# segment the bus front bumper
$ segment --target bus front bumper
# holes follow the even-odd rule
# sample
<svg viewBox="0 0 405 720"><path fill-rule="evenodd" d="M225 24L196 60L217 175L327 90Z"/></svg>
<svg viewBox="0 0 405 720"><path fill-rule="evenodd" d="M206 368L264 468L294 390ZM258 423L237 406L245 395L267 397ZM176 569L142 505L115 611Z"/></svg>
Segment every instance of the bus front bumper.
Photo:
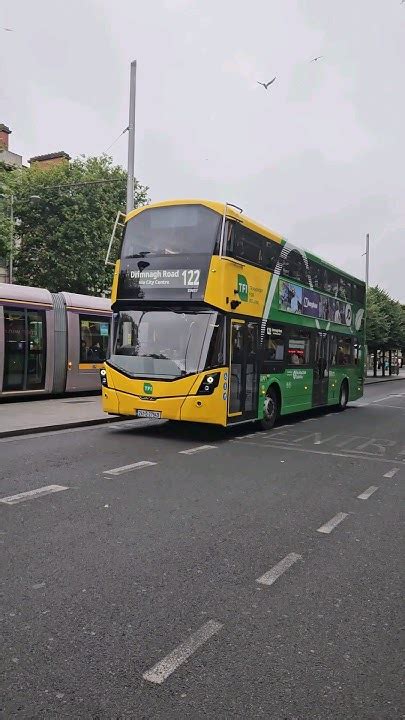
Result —
<svg viewBox="0 0 405 720"><path fill-rule="evenodd" d="M153 400L146 400L134 395L128 394L112 388L102 387L102 405L105 413L132 417L144 417L149 418L207 423L211 423L226 426L227 404L219 388L212 395L206 396L194 395L153 398Z"/></svg>

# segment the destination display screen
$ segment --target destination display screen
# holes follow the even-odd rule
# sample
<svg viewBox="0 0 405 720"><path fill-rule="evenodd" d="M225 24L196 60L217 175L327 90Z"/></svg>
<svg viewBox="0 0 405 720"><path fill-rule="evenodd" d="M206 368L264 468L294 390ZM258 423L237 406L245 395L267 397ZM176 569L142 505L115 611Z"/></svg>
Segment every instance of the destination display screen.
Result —
<svg viewBox="0 0 405 720"><path fill-rule="evenodd" d="M202 300L204 296L209 268L210 256L194 254L180 257L156 257L145 259L132 259L124 260L120 275L117 296L118 300L133 299L162 300L172 301L189 299L190 300Z"/></svg>

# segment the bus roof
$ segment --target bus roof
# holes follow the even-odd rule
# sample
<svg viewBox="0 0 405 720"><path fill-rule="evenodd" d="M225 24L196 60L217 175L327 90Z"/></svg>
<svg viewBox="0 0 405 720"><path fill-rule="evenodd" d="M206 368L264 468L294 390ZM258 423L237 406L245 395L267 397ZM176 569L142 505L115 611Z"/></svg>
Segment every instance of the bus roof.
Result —
<svg viewBox="0 0 405 720"><path fill-rule="evenodd" d="M227 217L234 219L253 231L278 243L285 243L287 239L274 231L269 229L240 212L235 206L222 202L212 201L204 199L172 199L153 203L146 205L129 212L124 221L127 222L135 216L147 209L181 205L202 205L222 215L224 214L226 208ZM318 262L337 273L355 281L361 284L366 284L362 280L314 254L305 250L305 248L300 248L306 252L308 258Z"/></svg>

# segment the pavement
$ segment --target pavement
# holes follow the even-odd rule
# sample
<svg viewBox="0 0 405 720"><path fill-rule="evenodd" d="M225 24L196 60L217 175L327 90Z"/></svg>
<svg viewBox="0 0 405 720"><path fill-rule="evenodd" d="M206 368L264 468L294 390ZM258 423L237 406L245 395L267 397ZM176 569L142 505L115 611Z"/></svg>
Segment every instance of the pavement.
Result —
<svg viewBox="0 0 405 720"><path fill-rule="evenodd" d="M378 375L374 377L371 371L368 371L367 377L365 380L365 384L372 384L382 382L386 382L398 380L405 379L405 366L399 370L399 375L394 374L390 376L387 374L386 376Z"/></svg>
<svg viewBox="0 0 405 720"><path fill-rule="evenodd" d="M77 396L66 396L49 399L37 398L16 398L8 402L0 401L0 438L22 434L42 432L48 430L58 430L77 427L84 427L88 425L116 422L123 419L117 416L107 415L101 409L101 399L99 395L81 395ZM370 378L365 379L365 385L383 382L405 380L405 368L403 368L398 376Z"/></svg>
<svg viewBox="0 0 405 720"><path fill-rule="evenodd" d="M80 395L78 396L66 396L49 399L37 398L16 398L8 402L0 402L0 438L10 436L42 431L69 428L109 422L119 419L115 416L109 416L104 413L101 406L101 395Z"/></svg>
<svg viewBox="0 0 405 720"><path fill-rule="evenodd" d="M158 720L257 718L276 720L396 720L402 718L400 642L403 557L401 516L405 482L405 386L369 385L363 398L342 412L320 411L290 417L269 432L252 432L252 427L224 432L215 428L133 420L0 439L0 498L2 561L3 686L0 717L21 719Z"/></svg>

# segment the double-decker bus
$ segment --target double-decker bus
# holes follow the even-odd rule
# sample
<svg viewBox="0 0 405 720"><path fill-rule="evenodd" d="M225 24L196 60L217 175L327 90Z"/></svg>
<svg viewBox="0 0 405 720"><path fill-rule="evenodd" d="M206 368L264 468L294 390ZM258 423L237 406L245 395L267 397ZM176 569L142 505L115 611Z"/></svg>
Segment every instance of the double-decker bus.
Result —
<svg viewBox="0 0 405 720"><path fill-rule="evenodd" d="M246 217L240 209L229 204L200 200L177 200L152 204L130 212L126 218L120 257L115 266L112 294L113 324L109 354L102 373L103 408L108 414L200 422L227 426L256 420L265 429L271 428L278 416L321 406L335 405L342 408L363 394L363 381L365 283L295 246L280 236Z"/></svg>

